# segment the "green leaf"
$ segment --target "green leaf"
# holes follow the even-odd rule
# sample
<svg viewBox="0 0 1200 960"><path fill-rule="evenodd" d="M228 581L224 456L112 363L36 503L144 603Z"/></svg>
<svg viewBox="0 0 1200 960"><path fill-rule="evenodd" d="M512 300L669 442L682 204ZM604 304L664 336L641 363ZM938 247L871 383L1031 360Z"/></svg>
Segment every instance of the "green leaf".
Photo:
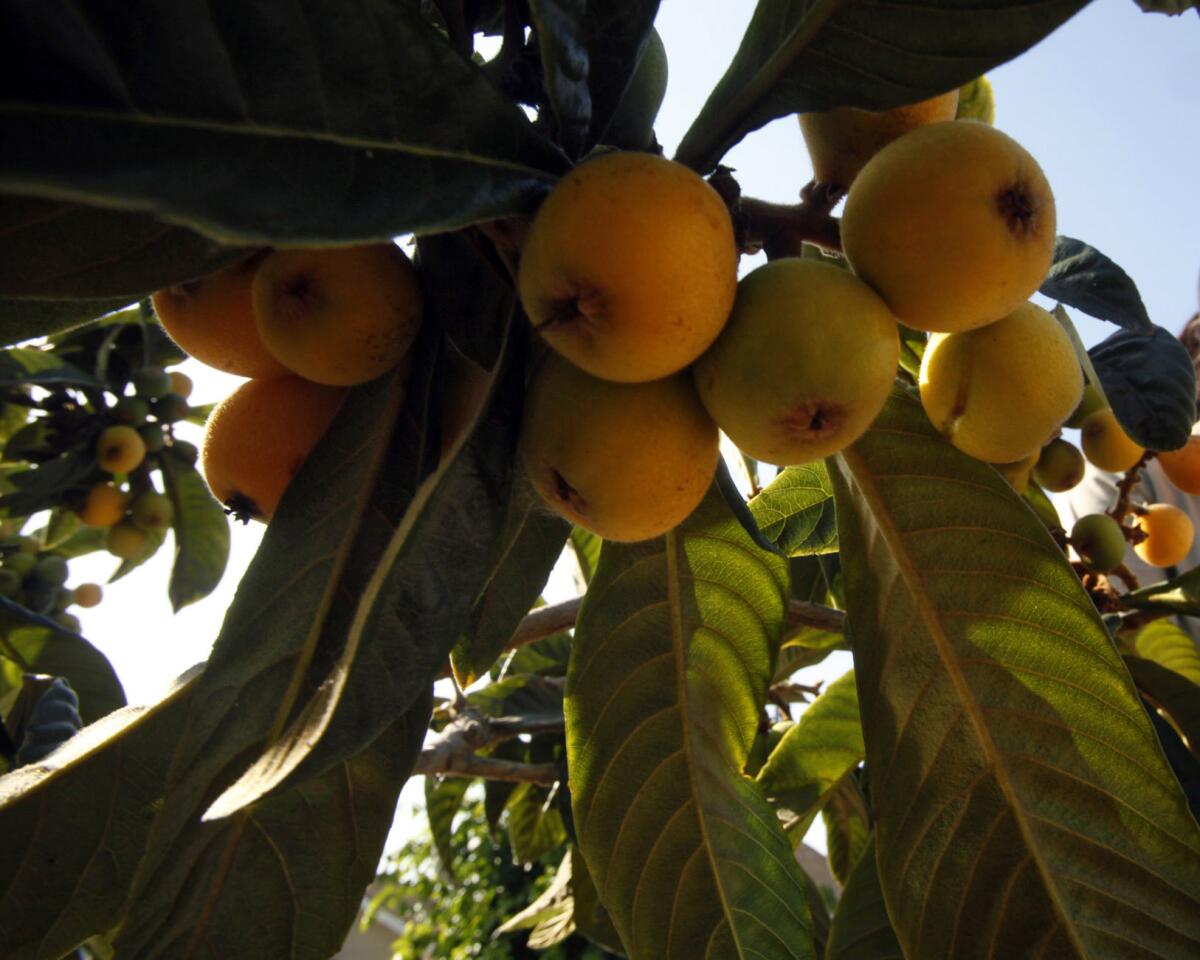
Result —
<svg viewBox="0 0 1200 960"><path fill-rule="evenodd" d="M827 687L784 735L756 778L764 794L773 802L785 807L802 820L810 821L822 804L830 790L861 763L865 753L853 670L849 671Z"/></svg>
<svg viewBox="0 0 1200 960"><path fill-rule="evenodd" d="M553 117L557 141L572 158L578 157L584 150L591 114L591 95L588 87L589 71L589 54L584 33L587 3L583 0L529 0L529 8L540 52L543 74L543 86Z"/></svg>
<svg viewBox="0 0 1200 960"><path fill-rule="evenodd" d="M547 788L528 783L521 783L514 790L506 805L507 822L513 857L517 863L532 864L565 842L567 835L554 797L559 787Z"/></svg>
<svg viewBox="0 0 1200 960"><path fill-rule="evenodd" d="M826 833L829 867L835 878L844 885L853 868L864 853L871 834L871 823L865 800L857 783L853 778L845 778L838 782L828 793L821 814Z"/></svg>
<svg viewBox="0 0 1200 960"><path fill-rule="evenodd" d="M208 956L231 960L272 957L323 960L339 951L361 907L364 891L374 878L400 792L418 756L430 715L431 695L427 692L367 747L317 777L299 783L222 821L193 824L189 831L204 851L181 898L156 885L152 874L138 872L128 914L116 943L117 956L159 957ZM253 904L253 922L247 922L247 904Z"/></svg>
<svg viewBox="0 0 1200 960"><path fill-rule="evenodd" d="M545 949L567 938L574 931L574 898L572 892L572 852L568 851L560 863L550 884L533 902L499 926L493 933L493 937L528 929L534 931L528 938L527 945L535 949Z"/></svg>
<svg viewBox="0 0 1200 960"><path fill-rule="evenodd" d="M126 704L125 694L115 671L106 656L81 636L66 630L50 619L28 611L4 597L0 597L0 684L0 695L21 686L21 677L26 668L32 672L67 678L80 700L79 710L84 722L90 724ZM10 659L13 654L20 658L19 663Z"/></svg>
<svg viewBox="0 0 1200 960"><path fill-rule="evenodd" d="M11 348L0 352L0 386L10 387L31 384L42 386L55 385L67 385L98 389L102 386L94 377L49 351L35 348Z"/></svg>
<svg viewBox="0 0 1200 960"><path fill-rule="evenodd" d="M1125 605L1131 608L1168 612L1189 616L1200 616L1200 567L1188 571L1170 580L1148 585L1124 595L1122 599Z"/></svg>
<svg viewBox="0 0 1200 960"><path fill-rule="evenodd" d="M570 534L570 544L575 555L584 583L589 585L593 578L599 563L603 539L580 527L573 527Z"/></svg>
<svg viewBox="0 0 1200 960"><path fill-rule="evenodd" d="M919 101L958 87L1028 49L1081 8L1085 0L1052 0L1032 6L1015 0L923 3L912 0L847 2L843 0L760 0L733 61L680 144L676 159L699 171L708 173L742 137L777 117L846 105L880 110Z"/></svg>
<svg viewBox="0 0 1200 960"><path fill-rule="evenodd" d="M883 889L899 940L908 956L955 956L989 950L993 956L1106 957L1126 953L1133 942L1148 955L1185 956L1200 949L1200 836L1129 678L1089 598L1050 534L993 469L956 451L932 429L915 398L898 391L863 438L837 456L833 470L841 549Z"/></svg>
<svg viewBox="0 0 1200 960"><path fill-rule="evenodd" d="M1126 655L1124 661L1138 689L1165 712L1187 739L1193 752L1200 756L1200 685L1154 661Z"/></svg>
<svg viewBox="0 0 1200 960"><path fill-rule="evenodd" d="M633 73L608 126L599 135L600 141L630 150L649 150L655 147L654 125L664 98L668 81L668 59L664 44L657 30L651 27Z"/></svg>
<svg viewBox="0 0 1200 960"><path fill-rule="evenodd" d="M127 307L132 299L128 297L115 297L84 300L61 300L0 298L0 345L8 345L72 329L100 317Z"/></svg>
<svg viewBox="0 0 1200 960"><path fill-rule="evenodd" d="M1150 334L1121 330L1087 351L1104 393L1124 431L1139 445L1152 450L1174 450L1186 444L1196 417L1196 374L1187 350L1179 340L1167 330L1156 326Z"/></svg>
<svg viewBox="0 0 1200 960"><path fill-rule="evenodd" d="M787 467L757 496L748 503L749 507L764 536L788 556L802 556L837 552L837 530L832 487L825 464L820 461L800 466Z"/></svg>
<svg viewBox="0 0 1200 960"><path fill-rule="evenodd" d="M1158 620L1148 624L1137 633L1132 642L1133 652L1136 656L1153 661L1185 677L1195 684L1200 685L1200 653L1193 638L1175 623L1167 620Z"/></svg>
<svg viewBox="0 0 1200 960"><path fill-rule="evenodd" d="M566 691L567 745L575 826L579 846L631 959L812 957L812 938L801 873L778 822L756 785L741 775L754 740L784 615L787 590L786 563L758 550L716 491L681 525L664 538L636 544L606 543L579 618Z"/></svg>
<svg viewBox="0 0 1200 960"><path fill-rule="evenodd" d="M169 226L144 214L31 197L0 196L0 297L70 300L124 297L126 303L143 298L158 289L195 278L245 258L252 250L222 245L184 228Z"/></svg>
<svg viewBox="0 0 1200 960"><path fill-rule="evenodd" d="M168 591L174 611L208 596L219 582L225 570L230 550L229 522L222 507L212 496L205 481L195 469L180 464L173 457L159 457L166 493L174 505L173 532L176 548Z"/></svg>
<svg viewBox="0 0 1200 960"><path fill-rule="evenodd" d="M571 846L572 874L571 880L574 905L574 920L577 932L606 950L619 956L625 956L622 943L607 911L599 901L595 885L577 844Z"/></svg>
<svg viewBox="0 0 1200 960"><path fill-rule="evenodd" d="M791 636L783 645L780 650L772 682L777 683L786 681L799 670L822 662L836 649L845 649L844 635L825 632L812 628L806 627Z"/></svg>
<svg viewBox="0 0 1200 960"><path fill-rule="evenodd" d="M1135 283L1116 263L1084 242L1065 236L1057 236L1052 265L1039 290L1046 297L1077 308L1094 317L1114 323L1127 330L1142 333L1151 333L1153 326Z"/></svg>
<svg viewBox="0 0 1200 960"><path fill-rule="evenodd" d="M152 529L145 532L146 536L145 546L141 554L133 558L122 561L109 579L110 583L116 582L133 572L152 558L162 546L165 541L165 531Z"/></svg>
<svg viewBox="0 0 1200 960"><path fill-rule="evenodd" d="M458 777L439 778L427 774L424 779L425 806L432 839L440 861L448 876L454 876L453 868L457 853L452 841L454 819L462 805L465 792L473 782L470 778Z"/></svg>
<svg viewBox="0 0 1200 960"><path fill-rule="evenodd" d="M880 883L874 843L872 842L863 853L848 877L832 921L825 960L906 960L892 928Z"/></svg>
<svg viewBox="0 0 1200 960"><path fill-rule="evenodd" d="M260 0L252 15L214 10L199 0L182 0L164 7L125 5L103 10L73 3L68 17L58 5L6 8L0 44L6 147L0 166L0 187L12 192L70 199L147 213L233 243L327 243L386 238L405 232L442 230L525 210L565 166L560 153L539 135L518 107L495 89L481 72L409 4L359 0L300 8L284 0Z"/></svg>
<svg viewBox="0 0 1200 960"><path fill-rule="evenodd" d="M5 888L0 895L0 954L11 960L58 959L90 936L114 928L160 799L171 749L183 726L196 679L184 677L156 705L126 707L83 729L41 764L24 767L0 779L0 861L6 864Z"/></svg>
<svg viewBox="0 0 1200 960"><path fill-rule="evenodd" d="M523 474L516 479L508 504L502 532L494 545L488 566L491 572L476 601L466 628L451 652L452 667L460 685L465 688L485 673L502 653L521 620L536 602L564 545L570 525L545 509Z"/></svg>

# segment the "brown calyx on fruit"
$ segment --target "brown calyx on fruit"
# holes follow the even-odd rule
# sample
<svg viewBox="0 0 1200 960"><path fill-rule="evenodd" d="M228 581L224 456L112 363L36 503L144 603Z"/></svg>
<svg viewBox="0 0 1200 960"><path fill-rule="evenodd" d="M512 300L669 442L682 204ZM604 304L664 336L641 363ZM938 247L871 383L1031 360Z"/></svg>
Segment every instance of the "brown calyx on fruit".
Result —
<svg viewBox="0 0 1200 960"><path fill-rule="evenodd" d="M996 198L997 209L1013 237L1018 240L1026 240L1037 231L1041 204L1025 182L1018 180L1000 192Z"/></svg>
<svg viewBox="0 0 1200 960"><path fill-rule="evenodd" d="M574 292L567 296L549 301L545 314L545 321L535 327L540 333L572 326L592 326L596 321L604 308L604 298L597 290L587 290Z"/></svg>
<svg viewBox="0 0 1200 960"><path fill-rule="evenodd" d="M253 499L241 493L233 493L224 503L225 513L245 525L252 519L263 521L267 519Z"/></svg>
<svg viewBox="0 0 1200 960"><path fill-rule="evenodd" d="M847 411L845 405L822 400L806 400L795 406L778 421L782 429L790 438L806 442L814 442L824 440L836 434L846 419Z"/></svg>
<svg viewBox="0 0 1200 960"><path fill-rule="evenodd" d="M553 489L555 497L577 514L586 514L587 502L556 468L550 467L553 480Z"/></svg>

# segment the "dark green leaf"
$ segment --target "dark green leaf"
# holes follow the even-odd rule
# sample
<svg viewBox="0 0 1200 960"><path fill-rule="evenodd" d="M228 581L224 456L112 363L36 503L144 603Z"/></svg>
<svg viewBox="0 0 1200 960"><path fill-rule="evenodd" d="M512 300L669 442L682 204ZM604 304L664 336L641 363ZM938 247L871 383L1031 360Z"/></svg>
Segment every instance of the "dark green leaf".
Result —
<svg viewBox="0 0 1200 960"><path fill-rule="evenodd" d="M1200 754L1200 686L1180 674L1153 661L1134 656L1125 656L1124 661L1138 689L1166 712L1177 727L1187 738L1193 752Z"/></svg>
<svg viewBox="0 0 1200 960"><path fill-rule="evenodd" d="M837 455L832 473L837 499L840 544L866 749L882 886L899 940L909 956L951 956L990 951L993 956L1114 956L1135 942L1148 955L1185 956L1200 949L1200 834L1128 676L1091 601L1050 533L993 469L955 450L931 427L916 398L897 391L862 439Z"/></svg>
<svg viewBox="0 0 1200 960"><path fill-rule="evenodd" d="M567 838L561 817L553 798L559 787L547 788L528 783L521 783L514 790L506 805L507 823L514 861L519 863L532 864L562 844Z"/></svg>
<svg viewBox="0 0 1200 960"><path fill-rule="evenodd" d="M186 229L169 226L143 214L30 197L0 196L0 296L11 298L72 299L125 298L125 303L142 298L161 288L209 273L249 255L249 249L228 247Z"/></svg>
<svg viewBox="0 0 1200 960"><path fill-rule="evenodd" d="M427 774L424 779L425 806L432 839L442 865L449 876L454 876L453 868L456 857L456 851L452 842L454 819L460 808L466 791L473 781L464 777L448 777L440 779Z"/></svg>
<svg viewBox="0 0 1200 960"><path fill-rule="evenodd" d="M1127 330L1142 333L1151 333L1153 326L1134 282L1120 267L1103 254L1081 241L1065 236L1057 236L1052 265L1039 290L1046 297L1077 308L1094 317L1114 323Z"/></svg>
<svg viewBox="0 0 1200 960"><path fill-rule="evenodd" d="M832 921L825 960L906 960L892 928L880 883L874 843L870 842L851 872L844 888Z"/></svg>
<svg viewBox="0 0 1200 960"><path fill-rule="evenodd" d="M85 723L91 723L125 705L126 701L123 689L107 657L82 637L63 628L50 619L30 612L4 597L0 597L0 632L5 638L0 644L0 692L20 687L22 673L25 667L36 673L65 677L79 697L81 715ZM20 665L8 659L10 651L20 657Z"/></svg>
<svg viewBox="0 0 1200 960"><path fill-rule="evenodd" d="M129 305L131 297L118 297L87 300L52 300L0 298L0 345L9 345L75 328L96 318L120 310Z"/></svg>
<svg viewBox="0 0 1200 960"><path fill-rule="evenodd" d="M572 158L578 157L584 150L591 114L591 95L588 87L589 73L589 54L584 33L587 3L583 0L528 0L539 47L543 69L543 87L554 118L557 141Z"/></svg>
<svg viewBox="0 0 1200 960"><path fill-rule="evenodd" d="M1081 8L1085 0L1053 0L1033 5L1016 0L947 2L818 0L802 3L791 0L760 0L736 56L680 145L676 159L701 172L709 172L742 137L777 117L846 105L879 110L922 100L960 86L1028 49Z"/></svg>
<svg viewBox="0 0 1200 960"><path fill-rule="evenodd" d="M668 79L668 61L666 49L657 30L650 28L635 69L607 128L598 135L602 142L631 150L649 150L655 143L653 132L654 124L665 95Z"/></svg>
<svg viewBox="0 0 1200 960"><path fill-rule="evenodd" d="M594 882L577 845L573 845L571 849L572 867L572 891L575 909L574 918L577 931L591 941L620 956L624 956L623 947L608 912L599 901Z"/></svg>
<svg viewBox="0 0 1200 960"><path fill-rule="evenodd" d="M407 4L369 0L303 7L281 0L260 0L252 10L213 8L199 0L180 0L167 6L135 2L100 8L88 4L8 5L0 22L0 72L6 147L0 167L0 185L14 192L66 198L149 213L233 243L314 243L385 238L408 231L444 230L525 209L564 166L562 157L449 41Z"/></svg>
<svg viewBox="0 0 1200 960"><path fill-rule="evenodd" d="M833 875L844 885L852 870L866 850L871 834L871 823L865 800L857 783L851 776L838 781L828 793L821 814L825 829L828 852L828 864Z"/></svg>
<svg viewBox="0 0 1200 960"><path fill-rule="evenodd" d="M1173 613L1190 616L1200 616L1200 567L1188 571L1170 580L1148 585L1125 595L1122 599L1126 606L1138 609L1169 611Z"/></svg>
<svg viewBox="0 0 1200 960"><path fill-rule="evenodd" d="M488 716L497 717L509 715L556 717L561 719L563 704L562 683L549 681L543 676L521 673L509 673L502 679L472 691L467 696L468 702Z"/></svg>
<svg viewBox="0 0 1200 960"><path fill-rule="evenodd" d="M566 691L567 744L577 842L631 959L812 957L811 930L799 867L776 818L756 785L742 775L754 739L785 611L786 566L778 557L757 550L718 494L712 492L695 512L667 537L638 544L607 543L579 619Z"/></svg>
<svg viewBox="0 0 1200 960"><path fill-rule="evenodd" d="M374 877L400 791L417 758L430 715L431 697L427 691L367 747L315 778L303 781L222 821L190 824L188 832L200 854L186 887L178 897L151 872L139 870L130 900L130 911L117 942L117 956L164 958L200 956L223 960L287 957L297 960L324 960L339 951L361 907L364 890ZM253 904L253 922L248 922L247 905Z"/></svg>
<svg viewBox="0 0 1200 960"><path fill-rule="evenodd" d="M743 497L726 464L722 457L718 462L716 476L716 486L733 516L737 519L754 544L763 550L781 557L786 557L787 553L779 546L767 537L760 528L758 520Z"/></svg>
<svg viewBox="0 0 1200 960"><path fill-rule="evenodd" d="M562 632L517 649L504 663L504 677L522 674L534 674L559 677L566 675L572 642L570 634Z"/></svg>
<svg viewBox="0 0 1200 960"><path fill-rule="evenodd" d="M1161 327L1154 327L1150 334L1127 331L1118 331L1088 351L1102 388L1125 432L1138 444L1152 450L1174 450L1186 444L1196 417L1196 374L1187 350L1177 338Z"/></svg>
<svg viewBox="0 0 1200 960"><path fill-rule="evenodd" d="M573 527L570 534L570 543L585 584L589 584L594 576L599 563L600 554L603 544L602 538L580 527Z"/></svg>
<svg viewBox="0 0 1200 960"><path fill-rule="evenodd" d="M570 525L545 509L522 473L514 484L508 503L503 528L487 564L491 572L476 601L463 636L457 641L451 653L452 666L460 686L468 686L487 671L501 654L524 615L534 606L564 545Z"/></svg>
<svg viewBox="0 0 1200 960"><path fill-rule="evenodd" d="M43 386L54 385L65 385L99 389L101 385L94 377L49 351L32 348L12 348L0 352L0 386L10 387L31 384Z"/></svg>
<svg viewBox="0 0 1200 960"><path fill-rule="evenodd" d="M819 461L801 466L787 467L757 496L749 502L749 508L764 536L790 557L837 552L837 530L832 487L825 464Z"/></svg>
<svg viewBox="0 0 1200 960"><path fill-rule="evenodd" d="M589 60L588 81L591 101L591 127L588 139L588 146L605 141L609 125L631 85L635 71L650 40L653 23L659 7L659 0L588 0L584 29Z"/></svg>
<svg viewBox="0 0 1200 960"><path fill-rule="evenodd" d="M166 493L174 505L173 535L176 547L168 593L175 611L209 595L219 582L225 570L230 550L229 522L222 507L212 496L205 481L194 469L181 464L173 458L164 456L159 459Z"/></svg>
<svg viewBox="0 0 1200 960"><path fill-rule="evenodd" d="M194 680L183 679L156 705L127 707L82 730L44 763L23 768L0 779L0 861L6 864L5 888L0 896L0 954L11 960L56 960L88 937L112 929L120 919L120 910L138 864L162 791L171 749L184 724Z"/></svg>

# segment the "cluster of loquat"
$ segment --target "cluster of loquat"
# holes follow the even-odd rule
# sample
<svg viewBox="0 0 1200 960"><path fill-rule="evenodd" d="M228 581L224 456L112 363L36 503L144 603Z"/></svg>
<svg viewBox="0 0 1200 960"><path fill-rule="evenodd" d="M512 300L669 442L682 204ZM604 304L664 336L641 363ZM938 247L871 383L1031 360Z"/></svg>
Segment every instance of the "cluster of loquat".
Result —
<svg viewBox="0 0 1200 960"><path fill-rule="evenodd" d="M348 387L373 379L405 362L421 323L423 299L416 271L404 253L391 242L351 247L283 250L262 254L195 281L159 291L151 299L162 326L185 352L211 367L249 379L215 407L207 420L200 465L214 496L238 519L270 520L285 489L337 413Z"/></svg>

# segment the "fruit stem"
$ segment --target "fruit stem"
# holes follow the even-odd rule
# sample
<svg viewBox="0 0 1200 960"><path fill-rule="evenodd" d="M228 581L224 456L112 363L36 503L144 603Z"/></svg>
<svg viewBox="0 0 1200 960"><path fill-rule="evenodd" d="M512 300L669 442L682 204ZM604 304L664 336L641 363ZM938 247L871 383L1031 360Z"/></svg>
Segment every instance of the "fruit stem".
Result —
<svg viewBox="0 0 1200 960"><path fill-rule="evenodd" d="M1137 484L1142 470L1155 455L1153 451L1146 450L1142 456L1124 475L1117 487L1117 500L1113 508L1109 511L1109 515L1124 529L1127 540L1131 542L1139 542L1145 536L1138 536L1136 541L1131 534L1141 533L1125 527L1125 519L1131 511L1131 498L1133 489Z"/></svg>
<svg viewBox="0 0 1200 960"><path fill-rule="evenodd" d="M807 191L800 204L791 205L777 204L750 197L742 197L734 211L742 252L747 253L765 249L768 260L801 255L803 243L812 243L827 251L836 253L841 251L840 222L830 214L827 200L817 191Z"/></svg>

